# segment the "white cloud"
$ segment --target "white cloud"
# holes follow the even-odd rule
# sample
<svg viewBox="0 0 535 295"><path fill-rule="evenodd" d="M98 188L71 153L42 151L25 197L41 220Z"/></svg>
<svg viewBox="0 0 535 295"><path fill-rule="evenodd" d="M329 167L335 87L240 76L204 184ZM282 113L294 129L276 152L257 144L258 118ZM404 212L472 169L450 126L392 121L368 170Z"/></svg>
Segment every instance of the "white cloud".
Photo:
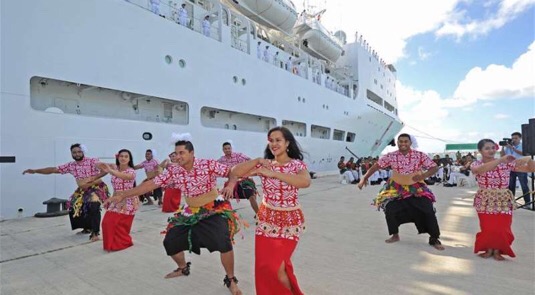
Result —
<svg viewBox="0 0 535 295"><path fill-rule="evenodd" d="M491 107L495 105L494 103L490 102L486 102L481 105L484 107Z"/></svg>
<svg viewBox="0 0 535 295"><path fill-rule="evenodd" d="M418 55L420 59L421 60L423 61L428 59L432 54L430 52L426 52L423 47L420 46L418 49Z"/></svg>
<svg viewBox="0 0 535 295"><path fill-rule="evenodd" d="M448 20L434 33L438 36L454 35L459 40L466 35L470 35L475 37L483 35L487 35L490 31L500 28L508 22L512 20L535 4L535 0L502 0L498 6L498 10L485 19L479 20L470 20L469 17L465 11L453 11ZM490 8L491 6L491 2L487 2L485 7Z"/></svg>
<svg viewBox="0 0 535 295"><path fill-rule="evenodd" d="M385 0L367 1L365 5L360 1L337 0L330 0L326 5L327 11L321 21L331 31L344 30L350 42L354 40L354 36L356 31L363 36L373 49L388 63L394 63L400 59L407 56L405 49L408 40L412 37L426 33L433 32L438 36L454 35L459 38L468 34L475 35L486 34L492 30L499 28L516 17L534 4L535 0L500 0L498 5L494 5L495 0L488 2L487 10L496 9L488 14L482 20L471 20L466 10L457 10L459 2L468 5L474 5L473 1L461 0L448 0L434 1L422 0L400 1ZM302 1L296 1L298 11L302 10Z"/></svg>
<svg viewBox="0 0 535 295"><path fill-rule="evenodd" d="M421 150L432 152L442 152L446 143L459 142L476 142L482 138L497 138L498 135L492 132L480 132L470 129L464 132L450 126L447 122L451 119L453 112L464 111L473 111L478 105L491 106L495 104L487 100L522 98L535 98L535 84L533 78L535 74L535 42L529 46L528 51L520 56L510 68L502 65L490 65L485 70L476 68L469 71L464 80L459 83L454 98L441 97L439 93L433 90L418 90L404 84L398 80L396 86L398 101L398 105L400 116L407 126L401 131L414 134L421 139L419 143ZM494 118L500 120L511 119L510 115L504 114L495 114ZM535 114L535 99L532 106ZM505 92L508 96L502 96ZM445 142L440 139L450 141Z"/></svg>
<svg viewBox="0 0 535 295"><path fill-rule="evenodd" d="M382 0L368 1L364 4L358 1L338 0L329 0L326 12L322 18L322 22L331 32L341 29L345 31L348 37L348 41L353 41L356 30L386 62L393 63L406 55L404 51L408 39L416 35L434 31L440 27L461 0L449 0L433 1L423 0L401 1ZM295 1L298 11L302 10L302 1Z"/></svg>
<svg viewBox="0 0 535 295"><path fill-rule="evenodd" d="M464 106L472 104L479 100L486 100L507 99L535 97L535 41L529 47L527 52L521 55L513 64L510 68L502 65L491 64L484 69L477 67L470 70L459 84L453 95L453 99L448 101L449 106Z"/></svg>
<svg viewBox="0 0 535 295"><path fill-rule="evenodd" d="M505 119L510 118L510 115L504 114L498 113L500 114L497 114L493 117L496 119L501 120Z"/></svg>

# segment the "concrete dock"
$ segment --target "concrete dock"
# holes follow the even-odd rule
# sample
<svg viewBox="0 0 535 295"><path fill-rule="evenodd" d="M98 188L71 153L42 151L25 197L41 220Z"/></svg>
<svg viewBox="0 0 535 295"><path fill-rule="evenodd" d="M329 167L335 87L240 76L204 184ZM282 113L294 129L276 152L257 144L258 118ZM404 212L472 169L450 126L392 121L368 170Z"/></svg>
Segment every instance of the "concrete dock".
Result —
<svg viewBox="0 0 535 295"><path fill-rule="evenodd" d="M369 186L360 191L353 185L340 185L337 175L315 179L310 188L301 190L300 198L307 222L307 232L303 235L293 258L294 267L301 287L305 294L508 294L535 294L535 212L521 209L514 211L513 229L516 238L512 246L518 258L506 257L506 261L499 262L492 259L483 259L472 253L475 236L479 229L478 218L472 206L472 198L476 188L450 188L439 186L431 187L437 197L436 208L445 251L438 251L427 244L428 235L418 235L413 224L403 225L400 230L401 242L387 245L384 240L388 237L384 214L375 210L370 203L380 186ZM101 242L88 243L88 235L80 235L70 230L68 216L49 218L20 218L0 222L0 294L40 294L200 294L204 295L229 294L222 281L224 273L217 253L203 252L201 256L187 254L187 259L192 262L191 276L164 280L164 275L177 267L166 255L162 245L163 235L159 234L165 227L168 214L162 213L157 206L143 206L135 217L132 233L135 245L123 251L108 253L103 251ZM236 236L235 255L235 271L244 294L254 294L254 230L251 226ZM232 204L249 223L254 224L253 213L247 201Z"/></svg>

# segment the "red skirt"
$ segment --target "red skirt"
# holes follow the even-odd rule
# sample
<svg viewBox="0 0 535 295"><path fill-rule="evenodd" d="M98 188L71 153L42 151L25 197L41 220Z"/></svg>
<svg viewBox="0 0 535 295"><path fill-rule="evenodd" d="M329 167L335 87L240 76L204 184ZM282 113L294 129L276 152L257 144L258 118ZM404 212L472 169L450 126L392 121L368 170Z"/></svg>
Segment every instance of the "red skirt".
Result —
<svg viewBox="0 0 535 295"><path fill-rule="evenodd" d="M125 249L133 245L132 239L130 235L130 231L133 223L134 215L128 215L115 212L111 211L107 211L104 216L102 223L102 228L103 246L104 250L109 251L117 251Z"/></svg>
<svg viewBox="0 0 535 295"><path fill-rule="evenodd" d="M179 208L181 201L181 193L180 189L170 188L166 188L164 194L162 209L162 212L168 213L172 213L176 212Z"/></svg>
<svg viewBox="0 0 535 295"><path fill-rule="evenodd" d="M297 241L281 238L271 238L255 235L255 282L257 295L302 295L303 293L300 289L295 275L293 271L293 266L290 259L297 245ZM285 270L290 282L291 288L290 290L282 284L278 277L278 271L283 262L285 266Z"/></svg>
<svg viewBox="0 0 535 295"><path fill-rule="evenodd" d="M495 249L500 251L502 255L507 255L511 257L516 257L511 247L514 237L511 229L512 221L512 215L508 214L490 214L478 213L481 231L476 234L476 238L474 250L474 254L482 251L486 251L489 249Z"/></svg>

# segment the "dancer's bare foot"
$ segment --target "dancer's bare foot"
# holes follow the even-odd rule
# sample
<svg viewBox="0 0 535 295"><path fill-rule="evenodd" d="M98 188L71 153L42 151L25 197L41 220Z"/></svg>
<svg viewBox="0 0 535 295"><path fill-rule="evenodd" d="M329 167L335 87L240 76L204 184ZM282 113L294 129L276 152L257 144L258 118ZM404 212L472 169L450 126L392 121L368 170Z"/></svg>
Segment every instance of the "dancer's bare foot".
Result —
<svg viewBox="0 0 535 295"><path fill-rule="evenodd" d="M400 241L399 235L397 234L393 234L395 235L391 235L393 236L388 239L384 241L387 243L394 243Z"/></svg>
<svg viewBox="0 0 535 295"><path fill-rule="evenodd" d="M229 289L230 293L233 295L240 295L244 294L242 292L234 281L232 281L230 286Z"/></svg>
<svg viewBox="0 0 535 295"><path fill-rule="evenodd" d="M433 245L432 246L436 249L441 251L446 249L445 248L443 245L439 244L435 244Z"/></svg>
<svg viewBox="0 0 535 295"><path fill-rule="evenodd" d="M183 274L180 268L178 269L177 269L167 274L164 278L166 279L178 277L183 276Z"/></svg>
<svg viewBox="0 0 535 295"><path fill-rule="evenodd" d="M499 250L495 250L493 256L494 259L498 261L502 261L506 259L501 255L501 254Z"/></svg>
<svg viewBox="0 0 535 295"><path fill-rule="evenodd" d="M446 249L444 248L446 247L442 246L442 245L439 239L440 238L430 237L429 240L429 245L433 246L436 249L441 251Z"/></svg>
<svg viewBox="0 0 535 295"><path fill-rule="evenodd" d="M227 274L223 280L224 284L229 290L232 295L241 295L243 294L241 290L239 288L237 284L238 282L237 278L234 276L229 278Z"/></svg>
<svg viewBox="0 0 535 295"><path fill-rule="evenodd" d="M180 267L170 273L167 274L164 278L166 279L178 277L183 276L188 276L190 273L190 268L191 262L187 262L185 267Z"/></svg>
<svg viewBox="0 0 535 295"><path fill-rule="evenodd" d="M90 241L93 242L99 241L100 239L99 235L94 233L92 233L90 237Z"/></svg>
<svg viewBox="0 0 535 295"><path fill-rule="evenodd" d="M478 256L484 258L488 258L492 256L493 255L493 251L492 249L488 249L485 253L478 254Z"/></svg>

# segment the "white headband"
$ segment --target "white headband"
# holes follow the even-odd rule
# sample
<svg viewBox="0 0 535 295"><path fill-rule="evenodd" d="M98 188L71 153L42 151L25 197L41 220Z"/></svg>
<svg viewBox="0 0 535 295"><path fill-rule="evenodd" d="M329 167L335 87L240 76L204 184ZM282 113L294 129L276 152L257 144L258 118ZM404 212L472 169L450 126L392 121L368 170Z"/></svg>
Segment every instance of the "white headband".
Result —
<svg viewBox="0 0 535 295"><path fill-rule="evenodd" d="M86 145L82 144L80 144L80 148L82 151L82 152L86 153L87 152L87 148Z"/></svg>
<svg viewBox="0 0 535 295"><path fill-rule="evenodd" d="M413 149L417 149L418 147L418 143L416 137L413 135L409 135L410 137L411 142L411 146Z"/></svg>

